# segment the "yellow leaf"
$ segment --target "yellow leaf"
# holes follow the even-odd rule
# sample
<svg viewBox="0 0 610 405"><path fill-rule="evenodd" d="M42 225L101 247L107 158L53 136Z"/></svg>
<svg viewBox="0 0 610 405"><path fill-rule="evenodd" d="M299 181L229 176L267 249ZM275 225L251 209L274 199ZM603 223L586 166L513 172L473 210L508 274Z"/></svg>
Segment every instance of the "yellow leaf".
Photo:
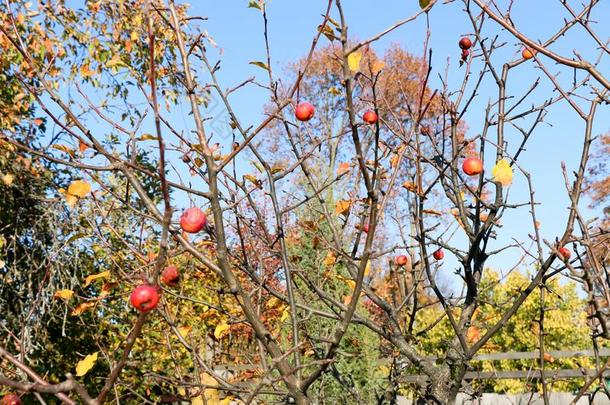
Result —
<svg viewBox="0 0 610 405"><path fill-rule="evenodd" d="M58 144L60 145L52 145L51 147L58 150L68 153L71 157L74 157L75 155L74 150L64 145Z"/></svg>
<svg viewBox="0 0 610 405"><path fill-rule="evenodd" d="M94 365L97 360L98 354L97 356L97 352L94 353L86 356L83 360L79 361L76 367L76 376L84 376Z"/></svg>
<svg viewBox="0 0 610 405"><path fill-rule="evenodd" d="M214 333L215 339L219 340L224 336L226 331L230 330L230 326L224 321L222 322L216 326Z"/></svg>
<svg viewBox="0 0 610 405"><path fill-rule="evenodd" d="M12 185L12 184L14 180L14 175L9 173L2 176L2 180L5 185L8 186Z"/></svg>
<svg viewBox="0 0 610 405"><path fill-rule="evenodd" d="M366 277L370 274L371 268L371 263L372 262L368 261L365 268L364 272L364 276Z"/></svg>
<svg viewBox="0 0 610 405"><path fill-rule="evenodd" d="M351 201L349 200L339 200L336 204L335 209L335 213L341 215L345 215L349 212L351 205Z"/></svg>
<svg viewBox="0 0 610 405"><path fill-rule="evenodd" d="M324 265L327 267L331 267L335 264L336 260L336 255L333 251L329 251L326 256L324 260Z"/></svg>
<svg viewBox="0 0 610 405"><path fill-rule="evenodd" d="M494 177L494 181L498 182L504 186L508 186L512 184L513 178L513 172L509 162L505 159L500 159L492 169L492 173Z"/></svg>
<svg viewBox="0 0 610 405"><path fill-rule="evenodd" d="M203 396L198 396L201 402L195 402L194 399L192 400L191 404L203 405L204 404L217 404L220 402L218 389L215 388L218 387L218 382L210 374L206 373L201 373L200 376L201 384L207 387L203 391ZM203 399L205 397L205 402Z"/></svg>
<svg viewBox="0 0 610 405"><path fill-rule="evenodd" d="M89 286L92 282L98 279L102 279L110 277L110 273L109 271L105 271L100 273L92 275L87 276L84 283L84 287L85 287Z"/></svg>
<svg viewBox="0 0 610 405"><path fill-rule="evenodd" d="M350 171L350 164L346 162L342 162L344 163L340 163L337 170L337 175L339 175L339 176Z"/></svg>
<svg viewBox="0 0 610 405"><path fill-rule="evenodd" d="M180 335L185 339L192 329L192 327L188 326L183 326L177 328Z"/></svg>
<svg viewBox="0 0 610 405"><path fill-rule="evenodd" d="M248 174L247 174L243 176L245 179L252 183L258 188L262 188L262 183L256 176Z"/></svg>
<svg viewBox="0 0 610 405"><path fill-rule="evenodd" d="M60 290L56 291L53 297L55 298L59 298L67 301L68 300L72 297L74 293L72 290L68 289L63 289L65 290Z"/></svg>
<svg viewBox="0 0 610 405"><path fill-rule="evenodd" d="M405 181L402 185L402 187L409 191L414 192L414 193L417 192L418 188L417 184L414 182L409 181Z"/></svg>
<svg viewBox="0 0 610 405"><path fill-rule="evenodd" d="M138 40L139 36L139 35L136 31L132 31L130 35L130 37L131 41L136 42Z"/></svg>
<svg viewBox="0 0 610 405"><path fill-rule="evenodd" d="M73 182L72 182L68 188L68 192L70 195L82 198L89 194L91 192L91 188L90 184L85 181L81 180L77 180Z"/></svg>
<svg viewBox="0 0 610 405"><path fill-rule="evenodd" d="M341 91L336 87L333 86L328 89L328 91L329 93L335 96L337 96L341 94Z"/></svg>
<svg viewBox="0 0 610 405"><path fill-rule="evenodd" d="M357 72L358 71L360 67L360 63L362 56L361 52L357 51L349 54L347 58L348 64L349 69L353 72Z"/></svg>
<svg viewBox="0 0 610 405"><path fill-rule="evenodd" d="M287 306L283 311L280 320L280 322L283 322L289 318L290 316L289 308Z"/></svg>

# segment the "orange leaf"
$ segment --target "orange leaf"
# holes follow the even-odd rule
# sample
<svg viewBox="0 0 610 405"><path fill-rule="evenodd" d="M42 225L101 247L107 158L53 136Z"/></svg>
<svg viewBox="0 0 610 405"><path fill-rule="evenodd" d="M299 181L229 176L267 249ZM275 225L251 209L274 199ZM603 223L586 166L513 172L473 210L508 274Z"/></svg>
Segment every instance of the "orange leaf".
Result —
<svg viewBox="0 0 610 405"><path fill-rule="evenodd" d="M341 163L340 163L337 170L337 175L339 176L350 171L351 166L349 163L345 162Z"/></svg>
<svg viewBox="0 0 610 405"><path fill-rule="evenodd" d="M352 204L350 200L339 200L336 204L335 209L335 213L339 215L345 215L349 212L351 205Z"/></svg>

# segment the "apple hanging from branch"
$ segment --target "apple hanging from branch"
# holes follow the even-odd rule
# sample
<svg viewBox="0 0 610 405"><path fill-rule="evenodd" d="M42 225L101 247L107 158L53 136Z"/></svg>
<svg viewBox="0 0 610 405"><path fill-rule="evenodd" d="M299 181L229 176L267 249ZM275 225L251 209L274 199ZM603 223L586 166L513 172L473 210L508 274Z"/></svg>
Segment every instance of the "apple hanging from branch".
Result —
<svg viewBox="0 0 610 405"><path fill-rule="evenodd" d="M148 312L156 308L160 299L160 295L156 287L148 284L142 284L134 289L130 296L130 301L132 305L138 310L143 313Z"/></svg>
<svg viewBox="0 0 610 405"><path fill-rule="evenodd" d="M202 230L206 226L207 222L207 218L204 212L200 209L196 207L191 207L183 212L180 218L180 225L183 230L188 233L196 233Z"/></svg>

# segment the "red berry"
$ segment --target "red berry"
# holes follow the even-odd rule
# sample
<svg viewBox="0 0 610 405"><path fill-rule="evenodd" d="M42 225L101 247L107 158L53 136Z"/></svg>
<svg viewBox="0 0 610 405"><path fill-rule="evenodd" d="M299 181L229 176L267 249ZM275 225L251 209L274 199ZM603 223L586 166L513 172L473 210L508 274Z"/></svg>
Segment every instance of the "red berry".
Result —
<svg viewBox="0 0 610 405"><path fill-rule="evenodd" d="M401 267L406 265L408 262L409 261L408 256L404 255L397 255L394 260L396 265Z"/></svg>
<svg viewBox="0 0 610 405"><path fill-rule="evenodd" d="M482 173L483 169L483 164L481 160L475 157L470 157L465 159L462 165L462 168L465 174L472 176Z"/></svg>
<svg viewBox="0 0 610 405"><path fill-rule="evenodd" d="M362 118L364 122L371 125L376 123L378 119L378 118L377 114L373 111L371 110L369 110L364 113Z"/></svg>
<svg viewBox="0 0 610 405"><path fill-rule="evenodd" d="M154 309L157 305L159 301L160 297L159 293L156 287L146 284L142 284L135 288L132 292L130 298L130 302L135 308L141 312L148 312Z"/></svg>
<svg viewBox="0 0 610 405"><path fill-rule="evenodd" d="M180 275L178 270L176 266L170 265L171 266L167 266L162 272L161 275L161 279L166 285L171 286L176 286L178 283L180 279Z"/></svg>
<svg viewBox="0 0 610 405"><path fill-rule="evenodd" d="M437 260L442 260L444 257L444 251L441 249L437 249L433 254L434 259Z"/></svg>
<svg viewBox="0 0 610 405"><path fill-rule="evenodd" d="M462 50L466 50L470 49L472 45L472 41L467 37L462 37L459 42L459 46Z"/></svg>
<svg viewBox="0 0 610 405"><path fill-rule="evenodd" d="M6 395L2 398L1 405L21 405L22 403L20 397L15 394L11 393Z"/></svg>
<svg viewBox="0 0 610 405"><path fill-rule="evenodd" d="M303 103L298 104L295 110L295 114L296 118L300 121L307 121L311 119L314 115L315 110L314 108L311 104L307 102L303 102Z"/></svg>
<svg viewBox="0 0 610 405"><path fill-rule="evenodd" d="M207 222L206 216L202 210L196 207L192 207L184 211L180 218L180 225L182 229L186 232L191 233L196 233L202 230L206 226Z"/></svg>
<svg viewBox="0 0 610 405"><path fill-rule="evenodd" d="M462 50L461 54L462 60L466 60L468 58L470 51L468 50Z"/></svg>
<svg viewBox="0 0 610 405"><path fill-rule="evenodd" d="M567 248L566 247L562 247L558 249L560 255L564 260L568 260L569 259L571 255L571 251Z"/></svg>

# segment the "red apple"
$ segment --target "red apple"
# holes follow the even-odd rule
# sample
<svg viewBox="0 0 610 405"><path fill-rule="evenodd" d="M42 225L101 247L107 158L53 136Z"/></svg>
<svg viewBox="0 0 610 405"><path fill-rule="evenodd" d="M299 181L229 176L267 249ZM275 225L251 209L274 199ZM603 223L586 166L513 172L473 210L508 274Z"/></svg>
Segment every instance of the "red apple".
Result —
<svg viewBox="0 0 610 405"><path fill-rule="evenodd" d="M470 157L465 159L462 166L464 173L470 176L474 176L479 174L483 172L483 164L481 160L475 157Z"/></svg>
<svg viewBox="0 0 610 405"><path fill-rule="evenodd" d="M196 233L202 230L206 226L207 222L206 216L202 210L196 207L192 207L184 211L180 218L180 225L182 229L186 232L191 233Z"/></svg>
<svg viewBox="0 0 610 405"><path fill-rule="evenodd" d="M314 108L311 104L307 102L303 102L303 103L298 104L295 110L295 114L296 118L300 121L307 121L311 119L314 115L315 110Z"/></svg>
<svg viewBox="0 0 610 405"><path fill-rule="evenodd" d="M366 233L370 232L369 231L369 224L364 224L362 228L362 230Z"/></svg>
<svg viewBox="0 0 610 405"><path fill-rule="evenodd" d="M156 287L151 285L146 284L142 284L135 288L131 294L130 299L131 304L138 310L141 312L148 312L154 309L157 305L159 301L160 297L159 293Z"/></svg>
<svg viewBox="0 0 610 405"><path fill-rule="evenodd" d="M441 249L437 249L433 254L434 259L437 260L442 260L444 257L444 251Z"/></svg>
<svg viewBox="0 0 610 405"><path fill-rule="evenodd" d="M408 256L404 255L397 255L394 260L396 265L401 267L406 265L408 262L409 261Z"/></svg>
<svg viewBox="0 0 610 405"><path fill-rule="evenodd" d="M467 37L462 37L459 42L459 46L462 50L466 50L470 49L472 45L472 41Z"/></svg>
<svg viewBox="0 0 610 405"><path fill-rule="evenodd" d="M180 275L177 267L173 265L169 265L171 266L167 266L162 272L161 275L161 279L166 285L171 286L176 286L178 283L180 279Z"/></svg>
<svg viewBox="0 0 610 405"><path fill-rule="evenodd" d="M535 50L528 48L524 48L522 51L522 57L527 60L534 58Z"/></svg>
<svg viewBox="0 0 610 405"><path fill-rule="evenodd" d="M371 125L376 123L378 119L378 118L377 114L373 111L371 110L369 110L364 113L362 118L364 122Z"/></svg>
<svg viewBox="0 0 610 405"><path fill-rule="evenodd" d="M22 403L20 397L15 394L10 393L4 396L1 403L3 405L21 405Z"/></svg>
<svg viewBox="0 0 610 405"><path fill-rule="evenodd" d="M566 247L562 247L558 249L560 255L564 260L568 260L569 259L571 255L571 251L567 248Z"/></svg>
<svg viewBox="0 0 610 405"><path fill-rule="evenodd" d="M462 49L461 56L462 60L466 61L469 55L470 51L465 49L463 51Z"/></svg>

